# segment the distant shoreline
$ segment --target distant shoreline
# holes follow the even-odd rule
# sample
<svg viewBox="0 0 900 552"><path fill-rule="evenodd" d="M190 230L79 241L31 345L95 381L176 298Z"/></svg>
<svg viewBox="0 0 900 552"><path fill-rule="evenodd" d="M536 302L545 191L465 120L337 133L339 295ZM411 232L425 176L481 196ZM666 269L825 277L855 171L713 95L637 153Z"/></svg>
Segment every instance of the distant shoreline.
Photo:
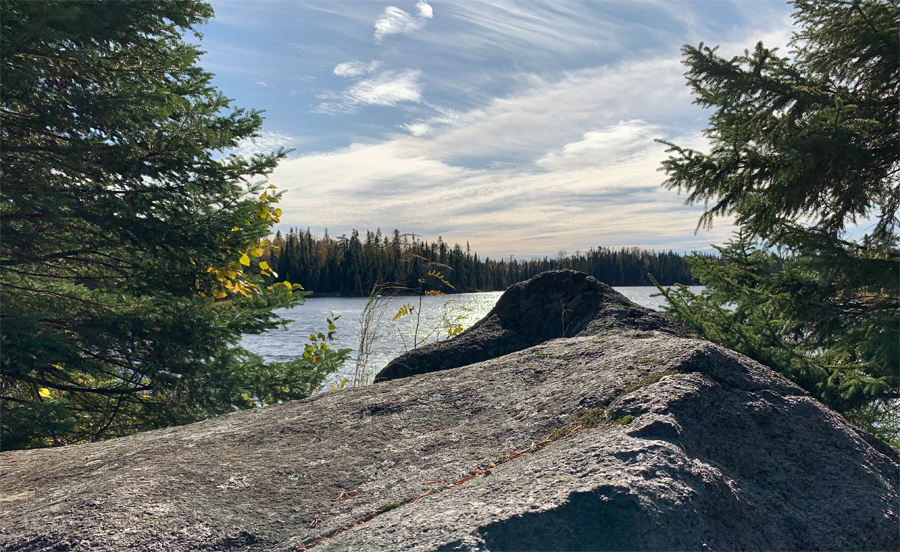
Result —
<svg viewBox="0 0 900 552"><path fill-rule="evenodd" d="M337 292L318 292L306 290L311 292L307 299L320 298L366 298L369 296L357 295L348 295ZM477 293L500 293L506 290L477 290L475 291L444 292L447 296L460 294ZM396 293L389 296L393 297L414 297L420 294L416 292L410 292L408 293ZM633 287L640 287L653 288L656 286L652 285L636 285L610 286L614 288ZM694 284L684 284L687 285L696 285ZM663 286L667 288L672 286Z"/></svg>

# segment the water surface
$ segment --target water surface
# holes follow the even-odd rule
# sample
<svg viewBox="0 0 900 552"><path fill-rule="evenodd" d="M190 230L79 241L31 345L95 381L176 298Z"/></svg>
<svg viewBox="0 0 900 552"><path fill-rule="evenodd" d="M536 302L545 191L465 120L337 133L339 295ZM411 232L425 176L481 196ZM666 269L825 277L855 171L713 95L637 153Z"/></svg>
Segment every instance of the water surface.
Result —
<svg viewBox="0 0 900 552"><path fill-rule="evenodd" d="M460 323L466 328L483 318L492 308L503 292L457 294L445 297L423 297L420 309L418 297L397 297L386 300L380 314L380 319L369 326L374 328L375 337L366 369L370 378L392 359L413 347L413 342L424 340L431 342L446 338L448 334L442 325L442 318L456 319L461 316ZM307 299L304 305L276 312L291 321L283 328L256 335L244 335L241 346L271 361L286 361L301 355L310 335L324 331L327 325L326 318L341 316L336 322L338 347L353 349L352 357L338 372L330 377L328 386L345 378L352 379L356 370L356 359L361 323L360 319L368 298L325 297ZM659 291L654 287L616 287L615 289L637 304L657 310L665 303L665 299L656 295ZM404 304L413 307L413 314L392 320ZM696 293L703 287L691 288ZM421 316L415 315L421 309Z"/></svg>

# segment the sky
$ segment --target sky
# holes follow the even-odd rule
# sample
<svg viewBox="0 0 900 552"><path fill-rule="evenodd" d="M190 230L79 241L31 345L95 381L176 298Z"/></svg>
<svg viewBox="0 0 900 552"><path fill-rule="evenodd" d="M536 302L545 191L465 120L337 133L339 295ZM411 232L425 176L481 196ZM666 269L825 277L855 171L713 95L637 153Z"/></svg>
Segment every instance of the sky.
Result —
<svg viewBox="0 0 900 552"><path fill-rule="evenodd" d="M696 106L683 76L682 45L718 45L721 55L738 55L761 40L787 54L791 30L790 5L762 0L724 1L468 1L213 1L216 17L198 30L203 34L201 65L216 75L213 82L237 107L265 110L261 136L242 145L238 154L294 149L268 179L283 192L280 231L293 227L339 236L352 230L413 233L425 239L467 244L484 258L550 256L602 247L638 247L657 250L705 251L728 240L734 228L728 219L717 219L712 230L695 231L703 206L684 206L684 196L661 187L666 175L658 170L667 150L656 138L705 151L703 132L711 112Z"/></svg>

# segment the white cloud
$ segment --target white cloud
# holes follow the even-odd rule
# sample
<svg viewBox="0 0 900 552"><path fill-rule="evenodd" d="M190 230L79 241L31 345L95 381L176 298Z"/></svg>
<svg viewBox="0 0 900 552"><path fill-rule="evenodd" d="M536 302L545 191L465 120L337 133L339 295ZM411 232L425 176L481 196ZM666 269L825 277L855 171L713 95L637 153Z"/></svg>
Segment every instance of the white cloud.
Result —
<svg viewBox="0 0 900 552"><path fill-rule="evenodd" d="M401 127L407 130L414 136L418 137L422 137L427 135L431 133L432 128L429 124L423 123L411 123L413 124L401 125Z"/></svg>
<svg viewBox="0 0 900 552"><path fill-rule="evenodd" d="M375 30L374 35L374 41L379 42L389 35L411 33L424 27L429 19L433 18L433 11L430 5L421 0L416 5L419 16L416 17L399 8L392 6L386 7L380 16L374 23Z"/></svg>
<svg viewBox="0 0 900 552"><path fill-rule="evenodd" d="M256 84L265 88L269 88L269 84L263 81L257 81Z"/></svg>
<svg viewBox="0 0 900 552"><path fill-rule="evenodd" d="M683 199L659 186L663 178L656 170L665 150L660 144L647 145L622 162L598 167L576 167L547 172L511 168L470 170L418 154L403 141L393 140L371 145L357 144L336 152L304 156L281 163L269 180L287 192L283 198L284 226L311 226L319 232L327 226L335 235L355 228L412 231L434 240L439 233L448 242L469 240L480 255L552 255L559 249L586 249L593 246L641 246L657 248L699 249L727 240L731 227L719 222L713 231L691 238L700 210L681 206ZM545 242L531 240L538 228L541 235L554 236Z"/></svg>
<svg viewBox="0 0 900 552"><path fill-rule="evenodd" d="M571 170L620 164L629 160L654 145L654 138L661 135L662 130L659 126L649 124L641 120L630 120L611 125L599 130L590 131L583 134L582 139L565 144L561 149L549 152L535 162L537 166L547 170Z"/></svg>
<svg viewBox="0 0 900 552"><path fill-rule="evenodd" d="M658 58L639 62L626 62L619 65L568 72L556 81L547 81L537 77L530 78L531 87L512 95L494 99L483 107L463 113L446 111L435 117L413 121L402 128L418 130L418 136L425 136L424 127L415 125L427 125L435 135L431 141L411 141L411 145L425 155L443 159L473 157L509 160L511 156L522 163L534 162L548 152L584 138L585 133L616 124L620 121L645 120L657 125L687 117L695 118L698 110L692 105L689 90L684 84L683 67L677 58Z"/></svg>
<svg viewBox="0 0 900 552"><path fill-rule="evenodd" d="M435 108L437 115L400 126L410 134L398 134L376 144L358 144L335 152L303 156L280 164L270 181L286 190L303 181L303 194L286 193L283 223L343 232L389 226L435 238L439 234L449 241L469 241L479 253L493 256L554 254L559 249L575 250L598 246L639 246L656 248L701 249L726 240L731 230L729 223L717 223L714 231L691 237L702 207L683 207L683 198L660 187L665 175L656 171L665 155L665 146L652 140L661 137L691 147L704 147L697 114L683 80L681 63L674 57L571 72L554 81L531 78L529 89L492 101L483 108L464 112ZM419 101L418 73L410 70L403 73L385 72L373 78L361 80L342 94L337 108L362 104L393 105L403 101ZM469 157L480 157L484 162L464 165ZM509 153L519 158L513 163L503 157ZM532 240L538 230L547 240Z"/></svg>
<svg viewBox="0 0 900 552"><path fill-rule="evenodd" d="M783 43L791 30L784 6L760 2L700 3L647 0L632 4L554 0L550 2L452 2L438 5L441 26L429 23L435 14L426 0L393 6L384 3L361 10L356 2L313 3L334 40L304 44L303 64L289 74L326 72L321 82L343 79L331 92L320 93L316 112L335 115L360 112L364 106L392 106L392 110L367 109L357 121L349 117L321 132L329 144L350 137L358 143L336 151L308 154L282 162L270 180L286 193L282 226L310 226L319 234L327 225L333 236L356 229L399 229L471 244L482 256L539 255L603 245L701 250L727 239L732 227L717 219L714 231L692 235L702 206L683 207L684 198L659 186L666 176L657 170L667 153L654 137L707 151L701 131L710 113L692 105L678 49L682 43L722 44L720 54L735 55L762 37L768 45ZM236 51L224 60L246 67L245 82L267 81L289 90L299 85L281 82L263 69L275 64L241 62L243 54ZM390 41L394 35L415 33L415 49L403 44L374 53L356 38L374 30L375 42ZM256 149L270 152L276 141ZM384 58L385 66L367 60ZM322 91L319 85L305 93Z"/></svg>
<svg viewBox="0 0 900 552"><path fill-rule="evenodd" d="M418 82L421 71L408 69L401 72L386 71L371 79L362 80L351 87L346 93L346 97L353 103L375 105L393 106L401 102L421 102L421 88Z"/></svg>
<svg viewBox="0 0 900 552"><path fill-rule="evenodd" d="M255 154L267 154L275 152L280 148L290 149L304 140L297 137L287 134L279 132L270 132L262 131L258 137L254 138L248 138L241 141L238 147L230 152L243 157L249 157Z"/></svg>
<svg viewBox="0 0 900 552"><path fill-rule="evenodd" d="M391 71L385 71L372 78L360 80L347 89L339 93L331 92L325 92L319 95L319 99L334 100L338 102L322 102L312 112L334 115L339 114L355 113L359 105L395 106L403 102L412 102L416 103L422 101L421 86L418 80L421 74L419 70L407 69L399 72Z"/></svg>
<svg viewBox="0 0 900 552"><path fill-rule="evenodd" d="M375 72L381 65L381 61L373 61L367 64L360 61L351 61L338 64L334 69L334 74L341 77L353 78L358 77Z"/></svg>
<svg viewBox="0 0 900 552"><path fill-rule="evenodd" d="M433 10L430 5L423 1L419 1L416 5L418 12L420 17L424 18L429 19L433 18Z"/></svg>

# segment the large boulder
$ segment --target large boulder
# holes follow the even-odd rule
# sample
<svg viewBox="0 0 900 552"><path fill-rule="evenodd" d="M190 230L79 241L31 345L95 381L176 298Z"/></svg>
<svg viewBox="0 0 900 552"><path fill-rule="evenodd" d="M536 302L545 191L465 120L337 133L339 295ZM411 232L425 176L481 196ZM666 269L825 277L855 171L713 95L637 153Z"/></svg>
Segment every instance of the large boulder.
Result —
<svg viewBox="0 0 900 552"><path fill-rule="evenodd" d="M88 445L0 453L0 546L8 550L348 550L736 550L899 550L900 454L852 426L790 382L754 361L698 338L644 325L640 316L633 326L627 317L596 321L602 327L590 335L560 338L479 363L316 396L306 400L240 412L202 422Z"/></svg>
<svg viewBox="0 0 900 552"><path fill-rule="evenodd" d="M500 298L495 306L482 320L452 339L414 349L390 362L374 378L375 383L419 374L455 368L495 358L531 347L555 338L595 335L611 328L630 328L666 332L675 335L685 335L686 330L659 313L635 304L609 286L584 273L572 270L547 271L529 280L512 285Z"/></svg>

